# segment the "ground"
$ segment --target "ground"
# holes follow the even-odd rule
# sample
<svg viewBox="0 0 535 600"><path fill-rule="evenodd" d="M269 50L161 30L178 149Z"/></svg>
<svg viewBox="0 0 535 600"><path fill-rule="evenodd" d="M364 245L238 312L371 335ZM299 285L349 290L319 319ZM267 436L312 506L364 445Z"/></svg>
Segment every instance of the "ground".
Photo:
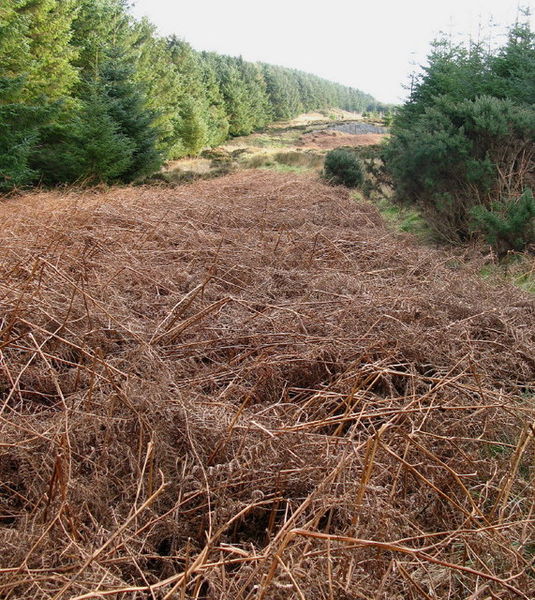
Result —
<svg viewBox="0 0 535 600"><path fill-rule="evenodd" d="M217 600L471 598L533 598L535 590L533 575L535 336L534 296L506 284L491 287L479 277L479 258L464 262L450 252L418 244L414 237L391 232L374 205L356 201L347 189L325 185L315 173L252 169L186 185L31 193L4 201L0 207L0 367L0 597L12 599L173 598Z"/></svg>
<svg viewBox="0 0 535 600"><path fill-rule="evenodd" d="M162 175L163 179L172 182L180 182L220 175L228 172L250 168L264 168L297 172L311 171L317 174L321 173L326 152L341 146L366 146L378 144L387 137L386 132L379 132L380 128L365 121L359 114L335 109L323 113L308 113L290 121L274 123L264 131L230 139L218 149L205 151L199 158L185 158L171 162L165 166ZM347 126L353 130L361 128L363 132L358 134L339 131L332 128Z"/></svg>

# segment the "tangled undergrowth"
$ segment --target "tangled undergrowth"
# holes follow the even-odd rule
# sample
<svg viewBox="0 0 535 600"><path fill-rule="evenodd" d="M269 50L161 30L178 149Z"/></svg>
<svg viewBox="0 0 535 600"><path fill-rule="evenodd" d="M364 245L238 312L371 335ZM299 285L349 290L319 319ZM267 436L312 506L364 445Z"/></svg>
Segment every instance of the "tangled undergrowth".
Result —
<svg viewBox="0 0 535 600"><path fill-rule="evenodd" d="M531 296L508 285L493 289L464 268L452 269L447 254L388 232L373 206L355 204L345 189L329 187L311 177L252 170L173 189L135 188L101 192L35 193L2 204L0 307L0 599L116 599L364 600L533 598L535 594L534 478L535 304Z"/></svg>

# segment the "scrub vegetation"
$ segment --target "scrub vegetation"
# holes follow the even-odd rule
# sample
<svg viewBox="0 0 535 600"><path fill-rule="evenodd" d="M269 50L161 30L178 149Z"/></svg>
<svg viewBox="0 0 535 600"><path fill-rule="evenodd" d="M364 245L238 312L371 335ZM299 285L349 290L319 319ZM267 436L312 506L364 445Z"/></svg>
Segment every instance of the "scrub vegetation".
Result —
<svg viewBox="0 0 535 600"><path fill-rule="evenodd" d="M505 44L492 52L485 43L454 44L446 38L436 41L428 64L414 84L409 100L399 110L394 120L391 138L383 154L387 172L390 177L397 202L418 207L429 225L442 240L455 243L465 242L478 233L484 234L500 256L528 248L535 243L535 205L532 192L535 186L535 36L528 23L519 21L511 28Z"/></svg>

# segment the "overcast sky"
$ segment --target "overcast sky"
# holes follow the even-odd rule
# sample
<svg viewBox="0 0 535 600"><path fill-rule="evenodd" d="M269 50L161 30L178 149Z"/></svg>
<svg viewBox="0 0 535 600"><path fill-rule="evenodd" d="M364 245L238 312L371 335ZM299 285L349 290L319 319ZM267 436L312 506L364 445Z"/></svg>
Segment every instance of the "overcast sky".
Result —
<svg viewBox="0 0 535 600"><path fill-rule="evenodd" d="M188 0L135 0L134 15L145 16L156 25L162 35L175 34L189 42L196 50L206 50L243 57L251 61L261 61L300 69L362 90L385 102L401 103L405 94L403 87L415 65L423 62L429 49L429 43L441 30L456 36L477 35L478 25L482 24L487 36L491 18L496 24L507 25L514 21L519 4L534 11L535 0L372 0ZM499 28L493 27L493 38L498 40Z"/></svg>

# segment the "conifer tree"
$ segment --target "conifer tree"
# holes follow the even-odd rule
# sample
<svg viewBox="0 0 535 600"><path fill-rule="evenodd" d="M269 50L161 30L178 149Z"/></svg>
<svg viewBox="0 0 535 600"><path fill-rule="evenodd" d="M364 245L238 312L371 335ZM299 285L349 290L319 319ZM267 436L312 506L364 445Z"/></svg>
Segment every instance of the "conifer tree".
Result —
<svg viewBox="0 0 535 600"><path fill-rule="evenodd" d="M81 113L75 124L72 145L66 148L66 154L70 159L73 169L71 177L85 183L111 182L123 177L125 173L131 172L136 148L134 142L121 131L116 120L112 115L114 108L112 103L108 99L102 83L94 82L89 85Z"/></svg>
<svg viewBox="0 0 535 600"><path fill-rule="evenodd" d="M290 118L302 110L311 110L333 104L355 106L369 100L368 96L299 71L246 62L242 59L194 51L189 44L174 37L167 40L158 37L153 26L145 20L137 22L129 12L130 0L0 0L0 188L5 189L26 185L35 180L48 184L82 180L97 181L133 181L158 169L162 160L201 152L204 147L220 144L230 135L243 135L263 127L274 118Z"/></svg>
<svg viewBox="0 0 535 600"><path fill-rule="evenodd" d="M66 100L70 94L71 89L78 79L78 74L72 63L76 55L76 49L70 44L73 19L75 15L75 2L71 0L32 0L25 5L23 16L27 21L27 33L29 50L31 58L23 66L26 82L24 94L24 99L31 103L53 102L59 100Z"/></svg>
<svg viewBox="0 0 535 600"><path fill-rule="evenodd" d="M35 160L47 180L53 179L56 165L52 155L64 156L64 167L58 171L71 180L85 179L106 181L119 180L128 182L152 173L160 167L162 156L157 146L159 133L155 124L156 114L149 107L144 83L136 79L135 65L136 51L134 41L139 38L131 25L131 20L126 11L126 3L121 0L83 0L73 25L73 42L78 48L76 62L80 72L80 82L76 89L78 113L73 112L67 125L59 124L48 132L49 147L42 148ZM108 148L115 161L109 164L104 156L104 148ZM89 143L85 138L86 132L92 135Z"/></svg>
<svg viewBox="0 0 535 600"><path fill-rule="evenodd" d="M206 102L208 134L208 145L213 146L217 146L227 139L229 132L229 122L225 107L225 102L218 82L214 60L214 55L209 53L202 53L201 56L202 81Z"/></svg>
<svg viewBox="0 0 535 600"><path fill-rule="evenodd" d="M44 121L45 115L44 109L28 105L17 100L20 90L23 86L23 80L0 76L0 192L27 185L38 175L29 165L29 158L39 137L39 125Z"/></svg>
<svg viewBox="0 0 535 600"><path fill-rule="evenodd" d="M122 180L129 182L152 173L161 166L162 158L157 148L157 142L158 132L154 124L155 118L154 112L147 107L147 98L143 91L143 84L134 81L134 69L126 60L124 51L116 46L108 49L106 59L102 65L100 75L101 87L109 103L109 114L116 126L118 132L130 140L134 149L130 165L121 174Z"/></svg>
<svg viewBox="0 0 535 600"><path fill-rule="evenodd" d="M68 100L71 88L76 79L76 72L70 63L74 52L69 46L73 9L72 1L60 2L56 0L5 0L0 9L0 176L1 186L5 189L29 183L37 174L30 166L31 158L46 122L57 117L61 106L58 102Z"/></svg>
<svg viewBox="0 0 535 600"><path fill-rule="evenodd" d="M177 119L177 133L180 139L181 147L181 155L195 155L208 143L209 130L208 123L208 110L203 83L203 77L200 56L192 49L190 45L173 35L168 41L168 47L172 61L180 77L182 85L182 93L179 99Z"/></svg>
<svg viewBox="0 0 535 600"><path fill-rule="evenodd" d="M392 178L398 202L416 203L427 221L440 237L451 242L465 241L474 233L473 215L478 215L481 224L496 228L494 238L504 244L508 235L514 236L519 230L522 202L517 202L523 195L526 188L533 185L535 128L535 38L527 22L512 28L507 42L503 47L492 53L480 44L452 44L444 38L435 43L427 65L416 82L409 100L399 111L394 121L391 138L383 154L388 172ZM519 245L510 238L507 243L514 247Z"/></svg>
<svg viewBox="0 0 535 600"><path fill-rule="evenodd" d="M167 40L156 36L155 29L147 20L143 20L134 25L135 37L133 44L136 51L134 60L136 67L133 80L142 85L146 98L146 106L152 113L154 117L153 125L158 131L157 148L160 153L167 158L175 158L181 155L183 148L179 130L180 120L179 116L180 108L180 102L184 95L184 82L173 61L169 49Z"/></svg>
<svg viewBox="0 0 535 600"><path fill-rule="evenodd" d="M493 86L492 94L502 98L513 98L518 102L535 105L535 33L531 29L527 21L523 23L517 22L509 31L507 42L500 50L496 56L492 58L490 66L493 77L491 81Z"/></svg>
<svg viewBox="0 0 535 600"><path fill-rule="evenodd" d="M269 103L266 84L261 68L256 63L249 63L245 61L240 57L237 61L237 65L241 74L241 78L245 86L246 92L247 119L250 124L251 131L264 127L269 121Z"/></svg>

